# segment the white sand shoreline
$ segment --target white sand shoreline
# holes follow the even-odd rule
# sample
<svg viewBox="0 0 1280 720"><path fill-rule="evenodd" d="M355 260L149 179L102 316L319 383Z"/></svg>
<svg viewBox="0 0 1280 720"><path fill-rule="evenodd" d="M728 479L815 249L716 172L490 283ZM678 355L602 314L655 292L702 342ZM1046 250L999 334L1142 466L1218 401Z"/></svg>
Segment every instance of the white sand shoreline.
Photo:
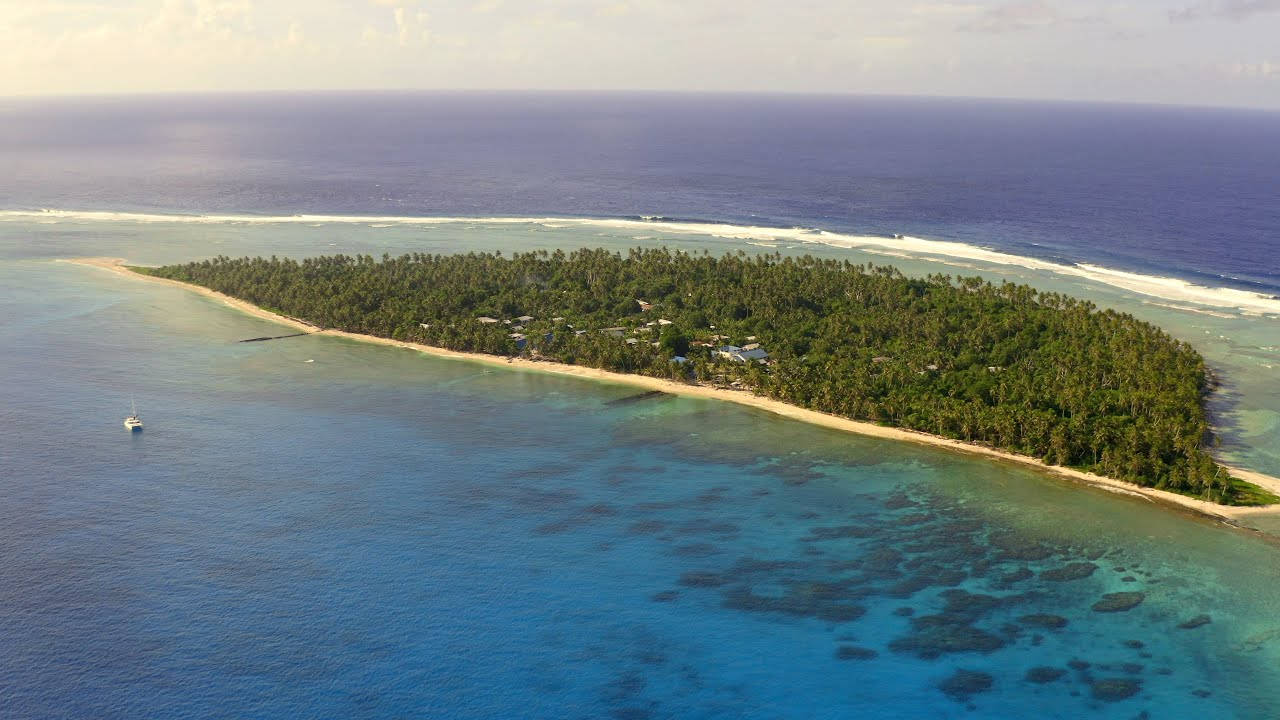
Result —
<svg viewBox="0 0 1280 720"><path fill-rule="evenodd" d="M682 396L723 400L761 409L781 416L824 427L872 437L923 444L992 458L1034 468L1109 491L1178 507L1234 524L1256 515L1280 515L1280 505L1257 507L1225 506L1165 491L1142 487L1110 478L1073 469L1047 465L1038 459L992 448L915 431L888 427L813 411L742 391L721 389L638 375L626 374L567 364L456 351L420 344L329 329L319 330L310 324L274 313L247 302L201 286L132 272L120 258L76 258L63 261L108 270L125 276L174 286L215 299L247 314L304 331L377 344L404 348L438 357L460 359L495 366L518 368L623 384ZM1230 466L1233 475L1280 495L1280 478Z"/></svg>

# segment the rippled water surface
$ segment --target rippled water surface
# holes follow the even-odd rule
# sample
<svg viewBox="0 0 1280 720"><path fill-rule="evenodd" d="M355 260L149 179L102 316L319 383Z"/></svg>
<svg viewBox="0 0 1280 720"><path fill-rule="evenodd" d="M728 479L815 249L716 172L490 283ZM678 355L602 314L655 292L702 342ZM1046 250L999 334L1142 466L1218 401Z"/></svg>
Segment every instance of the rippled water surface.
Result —
<svg viewBox="0 0 1280 720"><path fill-rule="evenodd" d="M324 337L237 344L273 327L188 293L48 260L55 255L116 254L151 263L233 250L298 254L380 247L372 233L308 228L213 229L197 240L172 230L84 224L73 227L5 227L0 266L0 419L8 430L0 449L0 714L9 717L796 717L952 717L1273 718L1280 693L1280 551L1265 538L992 462L815 428L723 403L669 398L617 403L637 392L622 386L479 366ZM625 243L629 240L510 230L383 239L387 250L520 246ZM148 428L131 436L119 424L134 396Z"/></svg>

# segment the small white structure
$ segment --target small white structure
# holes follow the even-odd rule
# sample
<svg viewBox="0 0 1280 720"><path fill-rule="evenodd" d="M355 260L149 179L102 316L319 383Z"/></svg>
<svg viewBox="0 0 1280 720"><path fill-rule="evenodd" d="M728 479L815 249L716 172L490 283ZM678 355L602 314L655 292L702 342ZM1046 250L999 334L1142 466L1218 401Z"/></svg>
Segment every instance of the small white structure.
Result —
<svg viewBox="0 0 1280 720"><path fill-rule="evenodd" d="M674 322L666 319L659 319L657 322L658 325L663 326L670 325Z"/></svg>
<svg viewBox="0 0 1280 720"><path fill-rule="evenodd" d="M481 316L476 320L482 324L494 324L500 321L491 317L485 316Z"/></svg>
<svg viewBox="0 0 1280 720"><path fill-rule="evenodd" d="M769 357L768 353L758 345L752 349L748 349L730 345L726 345L716 349L714 353L716 357L736 362L746 363L752 360L763 362Z"/></svg>
<svg viewBox="0 0 1280 720"><path fill-rule="evenodd" d="M641 311L644 312L650 311L653 307L652 304L645 301L637 298L636 301L639 306Z"/></svg>
<svg viewBox="0 0 1280 720"><path fill-rule="evenodd" d="M527 323L535 319L534 317L526 315L522 315L515 319L521 323Z"/></svg>

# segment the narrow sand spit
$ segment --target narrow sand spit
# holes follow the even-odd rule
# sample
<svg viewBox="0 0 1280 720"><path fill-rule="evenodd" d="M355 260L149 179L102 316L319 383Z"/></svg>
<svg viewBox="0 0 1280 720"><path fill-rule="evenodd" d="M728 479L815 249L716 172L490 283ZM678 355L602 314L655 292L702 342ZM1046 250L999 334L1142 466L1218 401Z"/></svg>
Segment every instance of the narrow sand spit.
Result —
<svg viewBox="0 0 1280 720"><path fill-rule="evenodd" d="M559 363L455 351L421 344L329 329L321 330L305 322L274 313L247 302L198 285L136 273L128 269L121 258L79 258L65 261L105 269L128 277L170 285L216 299L242 312L304 331L413 350L433 356L471 361L500 367L517 368L622 384L683 396L723 400L757 408L785 417L833 429L879 438L924 444L1028 466L1117 493L1177 506L1234 524L1245 518L1262 514L1280 515L1280 505L1260 507L1239 507L1225 506L1165 491L1137 486L1104 476L1046 464L1035 458L920 432L882 426L805 409L743 391L729 390ZM1280 478L1248 470L1230 467L1235 476L1280 495Z"/></svg>

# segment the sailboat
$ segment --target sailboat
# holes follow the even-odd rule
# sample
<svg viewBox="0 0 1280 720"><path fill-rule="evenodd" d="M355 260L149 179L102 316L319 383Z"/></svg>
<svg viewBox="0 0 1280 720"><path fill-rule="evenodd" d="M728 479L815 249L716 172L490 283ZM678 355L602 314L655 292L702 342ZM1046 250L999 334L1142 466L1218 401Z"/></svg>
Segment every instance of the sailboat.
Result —
<svg viewBox="0 0 1280 720"><path fill-rule="evenodd" d="M143 423L136 410L136 403L131 399L132 412L130 416L126 417L123 422L125 428L135 432L143 430Z"/></svg>

